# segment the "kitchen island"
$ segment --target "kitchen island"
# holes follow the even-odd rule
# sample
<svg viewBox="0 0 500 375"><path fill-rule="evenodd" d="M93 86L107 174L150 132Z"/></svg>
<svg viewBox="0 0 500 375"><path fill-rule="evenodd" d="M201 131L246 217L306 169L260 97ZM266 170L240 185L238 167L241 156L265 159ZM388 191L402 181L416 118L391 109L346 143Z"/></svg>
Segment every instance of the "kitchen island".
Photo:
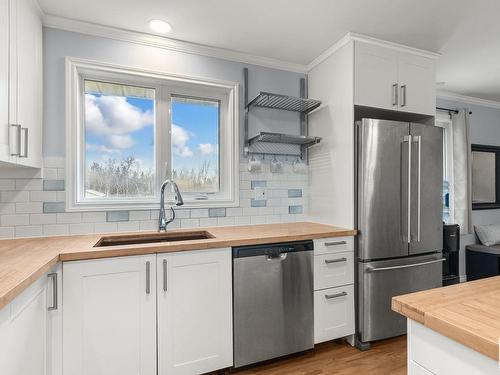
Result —
<svg viewBox="0 0 500 375"><path fill-rule="evenodd" d="M471 282L394 297L392 301L392 310L408 318L408 374L420 375L431 374L498 374L500 370L498 365L499 353L500 323L500 276Z"/></svg>

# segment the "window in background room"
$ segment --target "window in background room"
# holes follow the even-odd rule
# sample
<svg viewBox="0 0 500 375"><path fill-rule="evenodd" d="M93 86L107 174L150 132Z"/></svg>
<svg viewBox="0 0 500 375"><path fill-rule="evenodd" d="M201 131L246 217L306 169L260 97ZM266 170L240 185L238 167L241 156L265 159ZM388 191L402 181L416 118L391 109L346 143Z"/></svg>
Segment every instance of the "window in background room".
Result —
<svg viewBox="0 0 500 375"><path fill-rule="evenodd" d="M179 96L172 96L171 103L171 131L172 177L183 193L205 194L216 193L220 192L219 163L219 101L215 100L198 99Z"/></svg>
<svg viewBox="0 0 500 375"><path fill-rule="evenodd" d="M454 187L453 170L453 142L452 121L450 115L445 112L438 112L436 115L436 126L443 128L443 221L448 224L454 223L454 215L453 192Z"/></svg>
<svg viewBox="0 0 500 375"><path fill-rule="evenodd" d="M85 117L84 124L85 152L83 164L85 169L84 180L84 198L95 200L124 199L134 199L154 196L155 192L155 90L150 88L132 86L89 80L84 80L84 109Z"/></svg>

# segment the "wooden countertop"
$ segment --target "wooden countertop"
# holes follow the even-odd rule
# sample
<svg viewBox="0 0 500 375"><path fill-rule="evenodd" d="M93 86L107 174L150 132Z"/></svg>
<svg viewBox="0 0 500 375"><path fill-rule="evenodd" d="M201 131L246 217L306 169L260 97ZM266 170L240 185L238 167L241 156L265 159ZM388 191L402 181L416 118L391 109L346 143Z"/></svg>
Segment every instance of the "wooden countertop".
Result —
<svg viewBox="0 0 500 375"><path fill-rule="evenodd" d="M435 331L475 350L495 360L499 360L500 316L500 276L429 290L395 297L392 300L392 310L422 324Z"/></svg>
<svg viewBox="0 0 500 375"><path fill-rule="evenodd" d="M99 247L93 247L102 237L109 235L124 235L128 233L99 234L4 240L0 240L0 310L36 280L49 270L59 261L69 261L122 256L195 250L215 248L303 240L320 238L356 235L356 231L338 227L308 222L299 223L258 225L206 228L196 228L196 230L207 230L214 238L198 240L142 244ZM188 232L191 230L171 230L176 233ZM133 234L145 235L146 231Z"/></svg>

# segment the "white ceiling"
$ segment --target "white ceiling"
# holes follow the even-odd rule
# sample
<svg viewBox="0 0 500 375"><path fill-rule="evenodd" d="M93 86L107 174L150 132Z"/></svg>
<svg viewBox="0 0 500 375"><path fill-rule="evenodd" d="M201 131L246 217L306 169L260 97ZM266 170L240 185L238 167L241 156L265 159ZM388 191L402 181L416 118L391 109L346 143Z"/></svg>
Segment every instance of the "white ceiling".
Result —
<svg viewBox="0 0 500 375"><path fill-rule="evenodd" d="M438 88L459 94L500 101L500 1L495 0L282 0L93 0L38 0L46 14L130 30L151 33L146 24L150 19L159 18L170 22L174 29L167 37L306 65L349 31L440 53L443 57L438 61L437 82L444 82Z"/></svg>

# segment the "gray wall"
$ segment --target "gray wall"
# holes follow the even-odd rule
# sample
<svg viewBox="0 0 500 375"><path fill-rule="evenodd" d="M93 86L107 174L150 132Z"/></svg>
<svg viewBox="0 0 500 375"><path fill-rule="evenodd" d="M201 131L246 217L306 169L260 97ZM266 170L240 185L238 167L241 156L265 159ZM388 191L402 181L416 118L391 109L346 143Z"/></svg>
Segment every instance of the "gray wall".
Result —
<svg viewBox="0 0 500 375"><path fill-rule="evenodd" d="M44 28L44 131L43 148L44 156L64 157L65 151L65 67L64 60L66 56L100 61L160 71L205 78L212 78L243 83L243 67L249 66L249 99L253 98L259 91L267 91L297 96L299 95L299 81L304 75L286 71L242 64L225 60L172 51L99 37L48 28ZM298 134L300 127L298 114L275 111L254 111L250 118L250 136L259 131L269 130L294 134ZM243 96L240 88L241 110L243 107ZM240 128L242 129L243 123L241 115Z"/></svg>
<svg viewBox="0 0 500 375"><path fill-rule="evenodd" d="M500 146L500 109L492 108L469 104L461 102L446 100L437 98L437 106L449 108L468 108L472 113L470 116L470 131L471 143L489 145ZM472 211L472 218L473 224L500 224L500 209L492 210L478 210ZM465 275L465 258L464 247L468 244L477 242L475 234L461 236L461 246L462 250L461 255L461 274Z"/></svg>

